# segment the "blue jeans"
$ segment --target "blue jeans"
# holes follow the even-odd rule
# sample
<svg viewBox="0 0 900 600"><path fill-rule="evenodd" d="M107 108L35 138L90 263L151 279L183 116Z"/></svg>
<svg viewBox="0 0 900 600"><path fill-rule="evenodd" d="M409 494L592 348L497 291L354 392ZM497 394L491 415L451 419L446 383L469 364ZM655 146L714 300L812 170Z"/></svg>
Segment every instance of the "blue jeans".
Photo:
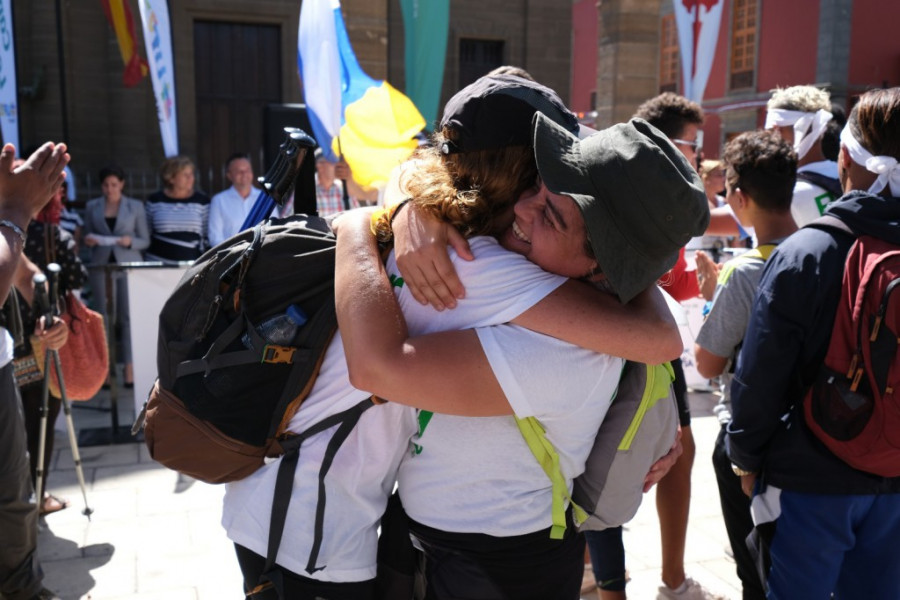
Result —
<svg viewBox="0 0 900 600"><path fill-rule="evenodd" d="M781 514L777 519L771 549L772 566L768 578L768 598L777 600L828 599L833 591L836 599L900 599L900 552L898 548L900 537L900 494L864 495L833 495L800 493L783 490L780 497Z"/></svg>

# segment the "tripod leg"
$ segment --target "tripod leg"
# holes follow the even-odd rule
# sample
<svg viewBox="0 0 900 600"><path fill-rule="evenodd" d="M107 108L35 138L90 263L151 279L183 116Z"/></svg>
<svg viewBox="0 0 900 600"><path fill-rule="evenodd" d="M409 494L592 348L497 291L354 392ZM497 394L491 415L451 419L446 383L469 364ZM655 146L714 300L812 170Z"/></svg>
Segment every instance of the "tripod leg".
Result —
<svg viewBox="0 0 900 600"><path fill-rule="evenodd" d="M64 380L59 356L57 351L50 351L48 355L52 354L57 375L62 405L65 415L69 440L77 475L83 496L85 507L82 513L89 518L93 511L89 506L86 491L86 487L81 460L79 449L77 443L77 438L71 411L71 406L67 397Z"/></svg>
<svg viewBox="0 0 900 600"><path fill-rule="evenodd" d="M47 437L49 394L50 360L51 360L50 351L45 352L44 377L42 384L42 401L40 411L40 416L38 448L38 453L35 471L35 485L36 501L40 511L43 507L43 487L44 471L45 449Z"/></svg>

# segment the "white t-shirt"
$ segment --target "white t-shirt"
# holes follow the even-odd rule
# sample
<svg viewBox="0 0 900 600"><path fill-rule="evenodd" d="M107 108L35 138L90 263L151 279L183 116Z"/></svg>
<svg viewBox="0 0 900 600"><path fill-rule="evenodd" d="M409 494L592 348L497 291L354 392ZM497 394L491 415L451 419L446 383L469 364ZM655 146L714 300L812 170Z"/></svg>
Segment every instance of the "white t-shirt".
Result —
<svg viewBox="0 0 900 600"><path fill-rule="evenodd" d="M255 204L260 191L253 186L247 198L243 198L233 185L231 187L215 195L211 200L208 225L208 237L210 246L215 246L239 232L247 216Z"/></svg>
<svg viewBox="0 0 900 600"><path fill-rule="evenodd" d="M802 227L820 217L829 203L836 199L832 194L821 187L802 180L798 178L794 188L791 206L791 213L798 227ZM798 172L811 172L837 179L838 175L837 163L833 161L818 161L798 168Z"/></svg>
<svg viewBox="0 0 900 600"><path fill-rule="evenodd" d="M4 328L0 327L0 369L13 360L14 354L14 342L9 332Z"/></svg>
<svg viewBox="0 0 900 600"><path fill-rule="evenodd" d="M313 539L314 514L317 503L317 473L333 429L309 439L302 445L285 530L277 560L278 564L300 575L324 581L361 581L374 578L376 569L377 526L393 487L400 460L408 451L410 437L416 430L415 409L389 403L368 409L340 449L326 478L327 504L322 545L317 566L325 568L309 575L305 570ZM510 321L546 296L567 280L545 272L520 255L505 251L493 238L474 238L469 242L477 260L469 262L452 255L453 262L467 293L456 309L438 312L415 301L400 282L398 297L411 335L494 325ZM272 498L279 461L274 461L243 480L226 485L222 522L230 539L265 557ZM370 395L350 386L341 340L338 333L327 350L323 365L312 391L289 425L291 431L300 432L325 417L349 408ZM387 263L388 273L395 276L398 272L392 253Z"/></svg>
<svg viewBox="0 0 900 600"><path fill-rule="evenodd" d="M435 414L414 441L422 451L405 456L399 472L399 488L404 507L411 518L423 524L443 531L508 536L527 534L549 527L552 523L552 484L528 447L512 416L471 418ZM535 416L545 428L547 437L560 456L560 467L571 488L572 480L581 474L599 428L615 392L624 360L592 352L514 325L478 329L479 339L494 372L516 415L521 418Z"/></svg>

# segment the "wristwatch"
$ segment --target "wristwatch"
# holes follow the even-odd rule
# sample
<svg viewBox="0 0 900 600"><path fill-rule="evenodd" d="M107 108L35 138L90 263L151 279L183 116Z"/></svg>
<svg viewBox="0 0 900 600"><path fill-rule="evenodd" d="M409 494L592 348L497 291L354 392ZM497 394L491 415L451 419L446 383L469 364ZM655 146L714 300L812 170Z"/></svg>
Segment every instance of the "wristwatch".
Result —
<svg viewBox="0 0 900 600"><path fill-rule="evenodd" d="M735 475L740 476L744 476L755 475L756 471L748 471L741 468L733 462L731 468Z"/></svg>

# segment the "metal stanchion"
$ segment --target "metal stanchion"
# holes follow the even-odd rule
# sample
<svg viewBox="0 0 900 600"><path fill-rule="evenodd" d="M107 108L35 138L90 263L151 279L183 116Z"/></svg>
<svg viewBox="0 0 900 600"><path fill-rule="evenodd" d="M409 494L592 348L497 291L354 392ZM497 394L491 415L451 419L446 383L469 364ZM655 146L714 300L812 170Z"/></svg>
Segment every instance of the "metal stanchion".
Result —
<svg viewBox="0 0 900 600"><path fill-rule="evenodd" d="M45 348L45 362L42 403L40 413L40 427L37 465L36 470L36 498L42 503L43 485L43 467L45 454L46 434L49 397L49 379L51 375L51 358L56 373L62 405L65 415L69 441L77 476L84 499L84 509L82 513L89 519L94 510L89 507L82 464L71 409L71 405L67 397L62 368L58 352L53 349ZM58 303L58 280L61 269L57 263L51 263L46 267L49 274L49 286L45 287L48 282L48 277L42 274L35 275L33 281L35 290L35 304L44 315L46 327L52 326L53 318L59 316Z"/></svg>

